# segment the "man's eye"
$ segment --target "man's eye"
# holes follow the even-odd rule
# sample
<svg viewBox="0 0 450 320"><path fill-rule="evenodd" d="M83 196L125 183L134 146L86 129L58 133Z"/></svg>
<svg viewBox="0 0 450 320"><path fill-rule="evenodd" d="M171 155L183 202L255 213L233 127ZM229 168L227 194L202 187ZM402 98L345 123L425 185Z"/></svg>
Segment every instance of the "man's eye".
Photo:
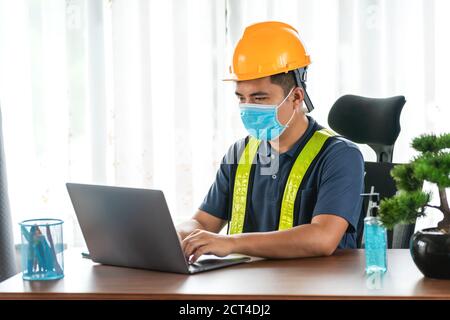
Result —
<svg viewBox="0 0 450 320"><path fill-rule="evenodd" d="M255 97L255 101L263 101L267 99L266 97Z"/></svg>

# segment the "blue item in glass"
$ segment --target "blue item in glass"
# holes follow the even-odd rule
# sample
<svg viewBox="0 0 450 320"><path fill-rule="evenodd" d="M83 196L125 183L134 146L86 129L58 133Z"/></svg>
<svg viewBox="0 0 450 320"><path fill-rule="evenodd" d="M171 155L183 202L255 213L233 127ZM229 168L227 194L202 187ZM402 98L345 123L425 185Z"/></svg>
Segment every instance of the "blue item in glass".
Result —
<svg viewBox="0 0 450 320"><path fill-rule="evenodd" d="M386 272L387 268L387 257L386 253L387 245L387 234L386 229L381 223L377 217L366 217L364 220L364 238L365 246L366 268L366 273L370 274L374 272Z"/></svg>
<svg viewBox="0 0 450 320"><path fill-rule="evenodd" d="M25 221L21 223L22 242L22 261L23 279L28 280L53 280L62 278L64 275L63 271L62 228L62 221L54 219L37 219ZM45 234L41 231L45 228L46 230ZM57 241L55 246L54 239Z"/></svg>

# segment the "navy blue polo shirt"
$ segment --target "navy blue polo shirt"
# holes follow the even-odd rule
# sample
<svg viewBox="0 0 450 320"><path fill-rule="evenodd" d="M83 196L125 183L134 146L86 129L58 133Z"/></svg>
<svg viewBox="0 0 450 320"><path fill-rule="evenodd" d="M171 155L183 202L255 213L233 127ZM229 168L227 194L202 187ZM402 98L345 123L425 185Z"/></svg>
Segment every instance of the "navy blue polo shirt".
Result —
<svg viewBox="0 0 450 320"><path fill-rule="evenodd" d="M342 217L348 222L349 226L339 244L338 248L356 248L356 241L359 217L361 212L364 172L364 162L362 154L355 144L341 137L329 138L324 148L313 163L300 187L297 204L294 213L294 225L310 224L313 217L322 214L330 214ZM303 148L307 141L307 137L311 136L314 131L321 128L314 119L308 116L309 123L306 131L294 145L291 149L279 155L268 143L261 142L257 152L257 159L252 179L251 201L249 201L244 232L258 232L277 231L278 227L280 207L286 181L300 148ZM230 209L232 188L230 183L233 167L235 168L239 158L245 147L245 139L241 139L231 146L222 161L215 180L199 209L223 220L230 220Z"/></svg>

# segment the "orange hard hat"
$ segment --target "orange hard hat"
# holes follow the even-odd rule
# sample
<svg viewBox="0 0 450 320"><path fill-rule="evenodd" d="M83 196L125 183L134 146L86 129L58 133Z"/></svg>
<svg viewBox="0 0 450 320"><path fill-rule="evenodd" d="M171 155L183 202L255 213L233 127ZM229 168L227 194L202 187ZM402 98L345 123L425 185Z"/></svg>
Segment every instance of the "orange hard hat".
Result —
<svg viewBox="0 0 450 320"><path fill-rule="evenodd" d="M273 21L258 23L251 25L246 28L242 37L236 46L233 57L233 64L229 67L230 74L230 78L224 80L232 80L239 81L255 79L306 67L311 63L308 55L296 29L285 23Z"/></svg>

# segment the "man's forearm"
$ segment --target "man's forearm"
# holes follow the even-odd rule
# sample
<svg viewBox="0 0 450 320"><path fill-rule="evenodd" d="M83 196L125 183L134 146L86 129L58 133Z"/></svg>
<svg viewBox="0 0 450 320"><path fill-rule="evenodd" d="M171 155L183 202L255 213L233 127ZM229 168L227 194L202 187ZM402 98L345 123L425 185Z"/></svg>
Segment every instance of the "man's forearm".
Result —
<svg viewBox="0 0 450 320"><path fill-rule="evenodd" d="M203 229L205 229L203 225L195 219L190 219L176 226L176 229L182 240L185 238L190 234L197 229L205 230Z"/></svg>
<svg viewBox="0 0 450 320"><path fill-rule="evenodd" d="M323 256L331 255L334 251L335 247L319 225L311 224L307 224L292 228L288 230L272 232L246 233L232 236L234 243L234 248L233 252L252 256L256 256L268 258L295 258L300 257Z"/></svg>

